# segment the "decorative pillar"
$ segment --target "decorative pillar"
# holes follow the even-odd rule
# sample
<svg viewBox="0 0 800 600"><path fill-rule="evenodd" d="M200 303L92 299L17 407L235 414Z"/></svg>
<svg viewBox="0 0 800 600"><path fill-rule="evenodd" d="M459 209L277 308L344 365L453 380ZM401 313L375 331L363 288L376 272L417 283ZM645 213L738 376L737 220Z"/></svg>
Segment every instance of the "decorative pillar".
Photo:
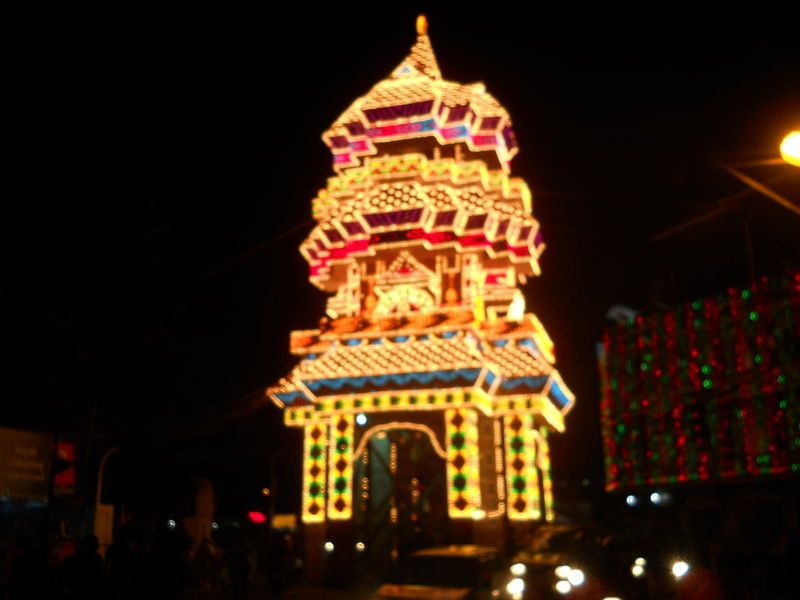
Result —
<svg viewBox="0 0 800 600"><path fill-rule="evenodd" d="M477 414L473 409L449 409L445 411L446 438L447 448L448 506L450 518L472 518L475 511L481 508L480 476Z"/></svg>
<svg viewBox="0 0 800 600"><path fill-rule="evenodd" d="M508 518L513 521L527 521L541 519L541 506L538 475L536 467L536 433L532 415L511 415L503 418L505 430L505 458L507 493L508 497L507 504Z"/></svg>
<svg viewBox="0 0 800 600"><path fill-rule="evenodd" d="M554 520L555 516L553 506L553 498L551 474L551 465L549 453L549 446L547 438L548 432L547 427L540 427L537 436L537 460L540 471L541 470L545 520L549 522Z"/></svg>
<svg viewBox="0 0 800 600"><path fill-rule="evenodd" d="M352 516L353 486L353 463L354 419L352 414L343 414L334 417L332 427L329 449L328 513L328 520L349 520Z"/></svg>
<svg viewBox="0 0 800 600"><path fill-rule="evenodd" d="M478 436L480 484L481 501L480 510L473 513L473 543L480 545L493 546L500 548L505 547L504 506L499 499L503 488L498 489L497 448L502 439L496 434L500 433L496 420L476 411L477 418ZM502 466L502 455L500 458L500 466Z"/></svg>
<svg viewBox="0 0 800 600"><path fill-rule="evenodd" d="M327 424L316 423L304 426L304 459L302 513L302 519L304 523L322 523L325 519L325 482L326 474Z"/></svg>

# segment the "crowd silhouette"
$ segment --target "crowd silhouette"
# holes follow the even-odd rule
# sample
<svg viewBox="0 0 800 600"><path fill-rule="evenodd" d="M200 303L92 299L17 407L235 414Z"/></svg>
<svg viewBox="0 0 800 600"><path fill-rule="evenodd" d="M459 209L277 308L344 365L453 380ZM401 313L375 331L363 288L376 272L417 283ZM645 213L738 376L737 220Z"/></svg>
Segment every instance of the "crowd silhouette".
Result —
<svg viewBox="0 0 800 600"><path fill-rule="evenodd" d="M5 588L0 590L0 600L21 600L49 598L129 600L155 599L186 600L247 600L257 572L262 572L272 598L280 598L286 584L288 571L293 565L293 546L290 534L278 531L266 535L239 524L216 536L206 538L196 545L182 527L157 527L151 524L131 522L120 529L103 557L99 552L98 538L93 535L84 536L75 542L74 551L62 559L54 557L48 562L43 548L19 548L14 561L13 570Z"/></svg>

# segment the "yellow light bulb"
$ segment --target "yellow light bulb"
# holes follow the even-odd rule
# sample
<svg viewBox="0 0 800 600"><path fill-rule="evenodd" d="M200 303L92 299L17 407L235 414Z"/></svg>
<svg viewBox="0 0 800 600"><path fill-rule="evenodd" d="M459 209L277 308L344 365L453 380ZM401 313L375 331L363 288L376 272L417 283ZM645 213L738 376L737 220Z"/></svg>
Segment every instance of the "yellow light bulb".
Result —
<svg viewBox="0 0 800 600"><path fill-rule="evenodd" d="M780 150L783 160L792 165L800 167L800 131L793 131L787 135L781 143Z"/></svg>
<svg viewBox="0 0 800 600"><path fill-rule="evenodd" d="M428 22L426 17L424 14L420 14L417 18L416 23L416 28L418 35L426 35L428 28Z"/></svg>

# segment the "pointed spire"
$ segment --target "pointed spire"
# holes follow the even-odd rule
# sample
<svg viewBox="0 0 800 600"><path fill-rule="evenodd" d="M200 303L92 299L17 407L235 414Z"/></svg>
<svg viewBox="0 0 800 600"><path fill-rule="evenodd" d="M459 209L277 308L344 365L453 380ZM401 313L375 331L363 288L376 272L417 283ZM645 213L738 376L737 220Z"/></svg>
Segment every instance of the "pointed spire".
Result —
<svg viewBox="0 0 800 600"><path fill-rule="evenodd" d="M432 79L441 80L441 74L427 33L428 29L428 22L426 16L422 14L416 18L417 41L412 48L410 53L398 67L392 73L391 78L394 79L424 75Z"/></svg>

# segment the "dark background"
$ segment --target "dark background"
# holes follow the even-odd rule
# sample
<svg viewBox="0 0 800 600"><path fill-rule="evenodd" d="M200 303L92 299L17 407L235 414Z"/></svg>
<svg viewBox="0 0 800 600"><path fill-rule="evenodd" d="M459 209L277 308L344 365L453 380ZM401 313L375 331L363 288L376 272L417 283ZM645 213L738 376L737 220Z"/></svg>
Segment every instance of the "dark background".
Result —
<svg viewBox="0 0 800 600"><path fill-rule="evenodd" d="M351 102L396 67L414 41L414 18L421 9L429 15L431 39L445 79L484 83L511 113L521 151L512 164L513 173L526 178L534 193L534 209L548 245L542 260L543 275L525 287L529 303L555 340L560 372L578 398L566 432L552 443L556 483L603 482L595 346L612 303L644 310L749 283L744 224L750 229L755 273L766 276L798 262L800 217L755 193L742 193L724 214L657 242L652 236L714 208L720 200L747 189L717 165L774 157L787 131L800 128L800 53L791 18L776 11L709 15L673 8L669 14L599 11L549 14L540 8L436 3L429 8L413 3L383 8L350 3L320 8L309 3L262 11L144 3L132 8L76 10L65 5L40 5L16 26L6 89L14 159L5 202L2 300L6 351L2 425L88 434L92 449L122 442L135 450L128 469L145 488L165 489L176 473L211 476L223 510L247 510L276 474L279 510L297 509L300 465L298 432L282 427L280 413L264 401L263 390L290 370L289 330L315 327L326 297L310 285L297 245L310 229L310 201L332 171L320 134ZM745 169L798 203L798 169L781 166Z"/></svg>

